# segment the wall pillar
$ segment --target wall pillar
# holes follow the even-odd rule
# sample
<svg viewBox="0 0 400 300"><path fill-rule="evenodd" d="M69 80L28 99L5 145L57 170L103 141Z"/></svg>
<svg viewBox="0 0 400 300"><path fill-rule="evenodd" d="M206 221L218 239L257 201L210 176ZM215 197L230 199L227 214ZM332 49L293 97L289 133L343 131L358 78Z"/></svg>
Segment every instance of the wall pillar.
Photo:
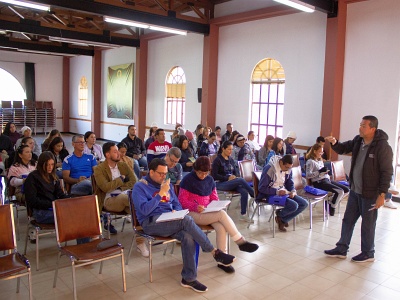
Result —
<svg viewBox="0 0 400 300"><path fill-rule="evenodd" d="M91 130L95 133L98 138L104 138L102 133L100 124L101 120L101 111L102 107L101 103L102 93L102 50L95 49L92 61L92 67L93 89L92 114L91 119Z"/></svg>
<svg viewBox="0 0 400 300"><path fill-rule="evenodd" d="M69 124L70 114L70 62L70 58L68 57L63 57L63 73L62 94L62 129L59 131L67 132L71 131L70 130Z"/></svg>

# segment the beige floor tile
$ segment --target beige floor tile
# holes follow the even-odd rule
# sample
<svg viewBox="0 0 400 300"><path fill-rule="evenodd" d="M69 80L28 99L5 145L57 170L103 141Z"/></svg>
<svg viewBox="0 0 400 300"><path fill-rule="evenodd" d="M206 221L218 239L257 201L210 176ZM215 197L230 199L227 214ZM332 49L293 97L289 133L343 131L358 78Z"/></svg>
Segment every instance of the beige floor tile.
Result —
<svg viewBox="0 0 400 300"><path fill-rule="evenodd" d="M298 283L317 291L321 293L327 290L337 284L334 282L314 274L312 274L298 281Z"/></svg>
<svg viewBox="0 0 400 300"><path fill-rule="evenodd" d="M400 292L394 290L383 286L379 286L373 290L366 295L372 297L379 299L392 300L396 300L400 299Z"/></svg>

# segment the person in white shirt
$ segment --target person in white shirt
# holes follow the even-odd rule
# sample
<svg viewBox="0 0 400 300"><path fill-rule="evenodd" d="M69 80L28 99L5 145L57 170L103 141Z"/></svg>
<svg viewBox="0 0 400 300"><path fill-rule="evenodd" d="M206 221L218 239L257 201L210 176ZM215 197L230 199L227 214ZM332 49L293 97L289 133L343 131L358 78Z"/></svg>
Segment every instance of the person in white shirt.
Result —
<svg viewBox="0 0 400 300"><path fill-rule="evenodd" d="M261 147L255 139L255 135L254 131L249 131L248 134L248 138L246 142L250 147L251 151L254 153L256 151L260 150Z"/></svg>

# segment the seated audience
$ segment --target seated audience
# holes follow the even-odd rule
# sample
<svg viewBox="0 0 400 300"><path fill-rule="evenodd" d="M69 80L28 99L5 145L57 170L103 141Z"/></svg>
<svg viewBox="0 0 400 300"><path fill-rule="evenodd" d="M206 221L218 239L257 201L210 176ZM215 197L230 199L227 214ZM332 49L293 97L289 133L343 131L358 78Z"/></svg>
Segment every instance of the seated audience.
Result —
<svg viewBox="0 0 400 300"><path fill-rule="evenodd" d="M227 123L226 127L226 131L224 135L221 138L221 144L226 141L230 140L232 134L233 128L233 127L232 123Z"/></svg>
<svg viewBox="0 0 400 300"><path fill-rule="evenodd" d="M236 131L233 131L229 139L230 143L231 141L233 145L234 144L236 140L236 139L240 134L239 132L235 130Z"/></svg>
<svg viewBox="0 0 400 300"><path fill-rule="evenodd" d="M211 132L211 128L209 127L205 127L204 126L203 131L197 138L197 148L200 149L203 142L207 142L208 138L209 140L209 135Z"/></svg>
<svg viewBox="0 0 400 300"><path fill-rule="evenodd" d="M0 131L0 147L1 157L3 161L10 157L12 158L14 154L14 148L11 139L6 135Z"/></svg>
<svg viewBox="0 0 400 300"><path fill-rule="evenodd" d="M80 196L93 194L92 193L91 175L93 174L93 168L97 166L97 162L95 158L92 154L88 154L84 153L84 139L83 135L74 135L72 139L72 145L74 149L73 153L69 155L64 159L62 167L62 173L64 181L72 186L71 189L70 194Z"/></svg>
<svg viewBox="0 0 400 300"><path fill-rule="evenodd" d="M249 252L253 252L258 249L258 245L253 243L247 242L238 230L230 217L224 209L216 212L202 213L207 206L213 201L219 201L215 183L213 179L209 174L211 170L211 163L208 157L198 157L193 166L194 170L182 179L180 186L179 194L178 198L183 208L190 211L189 215L193 218L196 224L201 225L210 225L216 230L216 240L218 248L227 253L227 232L233 240L238 246L241 251ZM218 264L217 266L228 273L232 273L236 270L231 266L225 266Z"/></svg>
<svg viewBox="0 0 400 300"><path fill-rule="evenodd" d="M117 144L118 150L119 148L120 157L121 161L125 162L128 166L135 174L137 178L140 178L140 171L139 164L134 163L135 160L132 158L126 155L127 151L127 145L123 142L121 142Z"/></svg>
<svg viewBox="0 0 400 300"><path fill-rule="evenodd" d="M259 166L264 166L269 152L272 148L272 146L274 138L272 135L267 135L266 140L265 138L264 144L260 149L258 153L258 162Z"/></svg>
<svg viewBox="0 0 400 300"><path fill-rule="evenodd" d="M179 139L179 135L184 134L185 130L183 128L181 124L177 123L175 126L175 128L171 136L171 143L175 148Z"/></svg>
<svg viewBox="0 0 400 300"><path fill-rule="evenodd" d="M192 132L188 130L186 130L185 135L188 138L189 146L192 150L195 155L196 155L197 151L197 146L194 136Z"/></svg>
<svg viewBox="0 0 400 300"><path fill-rule="evenodd" d="M276 138L274 138L271 149L268 153L267 157L265 161L265 165L267 165L272 157L277 155L282 156L284 155L283 145L284 145L283 139L282 139L278 137Z"/></svg>
<svg viewBox="0 0 400 300"><path fill-rule="evenodd" d="M209 135L208 139L203 142L200 147L199 154L199 156L209 156L218 153L218 145L216 141L216 134L212 132Z"/></svg>
<svg viewBox="0 0 400 300"><path fill-rule="evenodd" d="M34 142L33 153L36 154L37 158L40 155L41 151L41 150L36 141L32 136L32 131L30 127L26 126L24 126L23 128L22 126L21 132L22 136L17 141L15 145L16 149L17 148L20 146L21 142L24 137L30 137L32 138Z"/></svg>
<svg viewBox="0 0 400 300"><path fill-rule="evenodd" d="M178 146L181 152L181 157L179 161L179 164L181 164L183 173L187 173L192 171L193 167L194 158L194 154L193 150L189 147L189 143L188 139L185 135L181 135L179 139Z"/></svg>
<svg viewBox="0 0 400 300"><path fill-rule="evenodd" d="M255 153L255 151L261 150L260 149L261 147L255 139L255 135L254 131L249 131L248 133L248 137L246 143L249 145L252 152Z"/></svg>
<svg viewBox="0 0 400 300"><path fill-rule="evenodd" d="M329 202L329 212L331 216L334 216L336 207L338 206L340 202L343 198L345 194L349 193L349 188L346 186L330 180L328 173L329 170L324 166L324 162L322 157L323 151L323 147L319 144L315 144L307 154L306 156L307 160L306 165L306 178L309 179L314 187L320 189L333 193L333 198Z"/></svg>
<svg viewBox="0 0 400 300"><path fill-rule="evenodd" d="M54 155L55 159L55 164L56 174L58 178L62 179L62 164L64 160L69 154L68 150L65 147L64 140L60 137L55 137L50 143L48 147L48 151L49 151Z"/></svg>
<svg viewBox="0 0 400 300"><path fill-rule="evenodd" d="M146 149L142 140L138 137L137 138L136 132L137 130L135 125L129 125L128 128L128 133L127 135L121 142L125 143L127 147L127 151L126 155L135 159L134 162L137 166L137 169L144 168L142 169L146 170L149 168L147 166ZM138 178L140 178L139 174L136 174Z"/></svg>
<svg viewBox="0 0 400 300"><path fill-rule="evenodd" d="M96 140L96 136L94 132L90 131L87 131L84 136L85 143L84 148L84 153L87 154L91 154L96 158L97 162L104 161L105 158L102 151L102 147L100 145L96 144L95 145Z"/></svg>
<svg viewBox="0 0 400 300"><path fill-rule="evenodd" d="M222 137L221 134L221 128L220 126L216 126L214 130L214 132L216 135L216 139L218 146L220 146Z"/></svg>
<svg viewBox="0 0 400 300"><path fill-rule="evenodd" d="M284 153L287 154L296 154L295 148L294 148L293 144L297 137L296 133L293 131L289 131L285 140L284 141Z"/></svg>
<svg viewBox="0 0 400 300"><path fill-rule="evenodd" d="M22 145L17 148L15 153L15 157L14 162L10 168L9 168L7 176L9 181L10 186L16 187L15 194L17 201L21 203L25 203L25 194L22 188L25 181L29 173L30 173L36 169L36 161L32 161L32 151L28 145Z"/></svg>
<svg viewBox="0 0 400 300"><path fill-rule="evenodd" d="M155 132L157 129L158 128L154 129L154 127L151 127L149 130L149 137L146 139L145 144L145 149L147 150L150 144L154 142L155 140L154 136Z"/></svg>
<svg viewBox="0 0 400 300"><path fill-rule="evenodd" d="M224 191L232 191L240 193L241 213L240 220L246 222L252 222L247 215L248 196L254 197L254 191L243 178L239 177L239 174L234 161L231 155L233 148L233 144L229 141L225 141L219 150L219 154L215 159L212 164L212 176L216 182L216 186L217 190Z"/></svg>
<svg viewBox="0 0 400 300"><path fill-rule="evenodd" d="M176 147L171 147L173 148L169 149L165 157L164 158L167 164L168 168L168 172L167 179L169 179L171 184L175 184L179 185L183 175L182 167L179 163L179 161L181 157L181 153L180 149Z"/></svg>
<svg viewBox="0 0 400 300"><path fill-rule="evenodd" d="M50 144L52 140L56 137L61 137L59 130L55 129L54 129L50 131L47 137L44 141L41 146L41 150L43 151L47 151Z"/></svg>
<svg viewBox="0 0 400 300"><path fill-rule="evenodd" d="M32 171L25 180L24 187L26 202L29 209L32 209L33 216L38 223L43 223L50 224L54 223L54 216L52 208L52 202L57 199L69 198L69 196L65 194L61 186L55 171L55 159L53 155L50 151L43 151L39 157L36 170Z"/></svg>
<svg viewBox="0 0 400 300"><path fill-rule="evenodd" d="M35 162L37 162L38 158L38 156L35 152L34 154L35 140L31 137L26 137L22 138L20 145L28 145L32 152L32 160Z"/></svg>
<svg viewBox="0 0 400 300"><path fill-rule="evenodd" d="M150 163L152 159L157 158L164 158L164 157L170 148L172 148L172 144L166 141L165 140L165 133L163 129L162 128L158 128L155 133L155 142L151 143L147 151L147 159L148 163Z"/></svg>
<svg viewBox="0 0 400 300"><path fill-rule="evenodd" d="M288 222L294 218L308 207L308 201L298 196L294 187L294 182L293 182L291 169L293 165L293 157L290 155L284 155L283 157L277 156L272 157L268 164L263 169L258 188L259 191L257 200L268 199L273 196L278 195L280 196L289 195L286 201L284 208L277 210L275 220L278 225L280 231L286 232L286 227L288 227Z"/></svg>
<svg viewBox="0 0 400 300"><path fill-rule="evenodd" d="M16 130L16 127L14 123L13 122L10 122L6 123L3 133L5 135L9 137L13 146L15 146L17 140L21 137L20 133Z"/></svg>
<svg viewBox="0 0 400 300"><path fill-rule="evenodd" d="M174 220L158 223L156 221L162 213L182 209L172 186L169 181L165 179L168 173L167 163L162 159L155 158L149 164L149 174L134 185L132 193L134 195L133 199L138 221L146 234L175 238L181 242L181 248L183 260L183 264L181 285L186 288L190 288L197 292L205 292L209 289L197 280L196 243L201 247L204 252L210 252L216 261L228 267L235 260L234 256L225 253L221 250L215 248L208 239L204 232L195 224L193 218L189 216L185 216L182 220Z"/></svg>
<svg viewBox="0 0 400 300"><path fill-rule="evenodd" d="M154 141L154 139L147 144L147 141L151 136L152 138L155 132L158 128L158 124L156 122L152 122L152 124L150 126L148 133L146 132L143 140L145 141L145 145L146 149L147 151L147 149L150 144L150 143Z"/></svg>
<svg viewBox="0 0 400 300"><path fill-rule="evenodd" d="M203 133L204 127L202 124L198 124L196 127L195 131L193 132L194 134L194 138L197 146L198 142L198 137Z"/></svg>
<svg viewBox="0 0 400 300"><path fill-rule="evenodd" d="M321 146L323 150L325 143L325 138L321 136L318 136L316 140L316 144L322 145ZM324 161L328 160L327 156L328 155L324 152L323 151L322 158ZM307 153L309 153L312 147L310 147L309 149L308 147Z"/></svg>
<svg viewBox="0 0 400 300"><path fill-rule="evenodd" d="M246 142L246 140L244 136L239 134L236 139L234 143L233 152L232 156L236 164L238 161L247 160L251 160L255 161L255 156L253 152L251 151L250 147Z"/></svg>

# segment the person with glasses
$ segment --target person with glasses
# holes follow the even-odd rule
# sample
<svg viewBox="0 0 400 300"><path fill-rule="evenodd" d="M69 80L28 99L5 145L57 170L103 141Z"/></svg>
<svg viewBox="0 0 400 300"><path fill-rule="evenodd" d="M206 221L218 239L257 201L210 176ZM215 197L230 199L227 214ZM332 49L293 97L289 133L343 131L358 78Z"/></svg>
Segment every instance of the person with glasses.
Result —
<svg viewBox="0 0 400 300"><path fill-rule="evenodd" d="M213 132L212 131L209 135L207 140L204 140L200 147L199 156L209 156L218 153L218 147L219 149L216 139L216 134Z"/></svg>
<svg viewBox="0 0 400 300"><path fill-rule="evenodd" d="M288 227L288 222L294 218L308 207L308 201L297 195L293 182L291 169L293 165L293 158L291 154L287 154L282 157L276 155L272 157L267 165L263 169L258 188L259 193L256 200L268 199L273 196L281 196L288 195L283 209L276 210L276 215L275 220L278 225L280 231L286 232L286 227Z"/></svg>
<svg viewBox="0 0 400 300"><path fill-rule="evenodd" d="M181 241L181 247L183 262L181 285L186 288L190 288L198 293L205 292L209 289L197 280L196 243L201 247L204 252L211 253L214 259L218 262L226 266L231 265L236 258L232 255L227 254L213 246L206 235L195 223L192 217L186 215L183 219L157 223L157 220L162 213L172 212L176 210L183 210L180 204L169 179L165 180L168 173L167 162L163 159L155 158L149 164L149 173L137 183L134 186L132 192L134 205L138 221L146 234L167 237L171 237Z"/></svg>
<svg viewBox="0 0 400 300"><path fill-rule="evenodd" d="M64 181L72 186L69 194L79 196L88 195L92 194L92 190L91 177L94 168L97 164L96 158L91 154L84 153L85 142L83 135L74 135L72 139L72 144L74 149L73 153L67 156L64 160L62 166L62 173Z"/></svg>
<svg viewBox="0 0 400 300"><path fill-rule="evenodd" d="M258 245L247 241L238 230L235 224L229 215L223 210L214 212L202 213L207 206L213 201L219 200L214 180L209 174L211 170L211 166L210 159L205 156L201 156L195 160L193 167L193 171L183 178L180 186L178 199L184 209L189 209L189 214L194 220L197 225L210 225L216 230L216 239L217 247L227 253L227 232L233 240L238 246L241 251L249 252L253 252L258 249ZM226 266L219 264L217 266L227 273L232 273L236 270L231 266Z"/></svg>
<svg viewBox="0 0 400 300"><path fill-rule="evenodd" d="M342 184L330 180L329 171L324 165L323 154L324 153L322 144L317 143L312 146L310 150L306 156L307 161L306 164L306 178L309 179L314 187L320 189L333 193L333 197L329 200L329 212L330 216L334 216L336 208L342 200L349 192L349 188Z"/></svg>
<svg viewBox="0 0 400 300"><path fill-rule="evenodd" d="M171 147L173 148L169 149L165 157L164 158L167 164L168 168L168 172L167 179L170 179L171 184L175 184L179 185L182 179L183 175L183 172L182 165L178 163L181 157L181 153L180 149L176 147Z"/></svg>

